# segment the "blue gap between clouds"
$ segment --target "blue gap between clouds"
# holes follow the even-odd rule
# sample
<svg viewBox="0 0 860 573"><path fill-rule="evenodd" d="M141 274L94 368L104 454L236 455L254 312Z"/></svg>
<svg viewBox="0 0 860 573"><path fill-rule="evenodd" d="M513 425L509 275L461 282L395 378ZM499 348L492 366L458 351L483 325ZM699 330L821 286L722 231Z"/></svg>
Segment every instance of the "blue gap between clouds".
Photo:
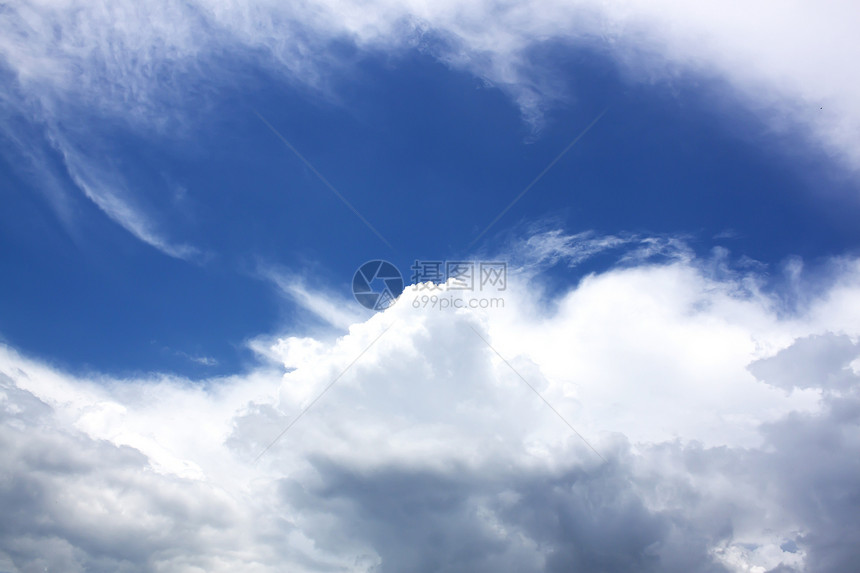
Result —
<svg viewBox="0 0 860 573"><path fill-rule="evenodd" d="M192 243L213 255L207 263L196 265L172 259L135 240L69 185L85 240L72 245L44 200L5 163L0 170L4 201L0 239L0 330L11 345L74 370L94 369L120 375L143 371L170 371L196 379L247 369L251 356L242 346L246 338L304 321L304 313L284 302L254 273L260 264L307 272L308 287L340 290L347 297L354 270L367 259L384 258L396 263L408 281L412 261L463 258L470 241L608 104L609 112L494 228L478 246L484 252L495 253L535 221L551 220L570 233L592 229L602 233L687 234L697 252L706 253L716 244L772 265L793 254L815 259L857 248L856 205L834 210L812 183L808 173L832 167L814 158L800 169L741 108L712 109L705 94L720 92L720 85L638 85L621 79L611 61L594 52L549 42L530 54L537 68L565 86L570 99L551 108L541 131L534 138L508 96L466 73L453 71L421 53L357 58L349 73L336 79L334 101L285 84L260 71L248 71L242 88L222 91L208 120L195 125L196 132L180 142L155 141L120 131L99 133L133 189L173 241ZM395 246L392 253L252 113L256 108ZM560 290L611 263L604 257L571 270L562 265L548 272L547 282ZM216 357L218 366L196 364L189 357ZM711 237L730 228L737 238L715 242ZM822 185L838 185L824 176Z"/></svg>

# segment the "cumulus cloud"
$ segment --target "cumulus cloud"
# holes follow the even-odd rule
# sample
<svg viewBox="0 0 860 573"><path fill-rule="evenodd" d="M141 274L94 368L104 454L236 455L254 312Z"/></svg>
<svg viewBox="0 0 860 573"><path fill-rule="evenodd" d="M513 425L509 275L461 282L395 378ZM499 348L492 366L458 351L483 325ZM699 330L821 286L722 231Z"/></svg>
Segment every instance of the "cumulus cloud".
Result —
<svg viewBox="0 0 860 573"><path fill-rule="evenodd" d="M811 290L797 264L790 309L784 297L766 291L755 267L735 269L722 258L698 260L680 239L550 232L531 237L507 256L516 263L502 307L484 311L413 307L410 289L393 309L368 319L343 308L342 301L277 272L270 277L292 299L340 331L340 335L293 333L260 349L280 366L262 365L251 373L196 383L165 376L126 380L71 375L0 346L0 569L12 571L524 571L853 571L860 556L858 509L860 261L834 260L830 284ZM49 156L53 151L80 192L136 237L175 258L196 259L200 251L172 241L116 169L79 151L87 121L109 119L151 136L174 135L206 109L228 53L322 92L341 65L328 49L340 40L369 51L421 50L504 89L537 127L547 106L568 96L530 60L534 49L553 41L600 51L614 58L632 81L671 83L689 77L715 78L778 131L801 127L811 140L855 168L860 164L860 86L855 2L805 3L573 2L338 2L106 2L46 0L3 5L0 23L3 135L27 153L31 172L52 174L43 190L64 219L73 212ZM556 295L543 292L540 272L550 264L576 264L605 253L620 253L620 264ZM524 378L577 430L575 434L523 384ZM39 132L42 144L22 140L21 124Z"/></svg>
<svg viewBox="0 0 860 573"><path fill-rule="evenodd" d="M571 570L688 572L807 571L850 572L857 556L860 417L857 380L860 261L840 261L838 276L803 309L788 315L750 270L717 271L713 261L678 256L624 262L552 297L540 295L541 276L535 265L512 267L504 307L478 311L413 305L422 291L408 288L394 308L352 324L336 338L302 333L284 336L265 351L282 365L268 363L247 374L195 383L167 376L128 380L70 375L3 347L0 351L0 498L6 518L0 528L0 567L7 570L250 571L567 571ZM581 260L576 237L551 233L530 238L559 262ZM527 380L577 432L573 432L522 381ZM600 236L579 236L588 250ZM315 299L310 310L329 308Z"/></svg>
<svg viewBox="0 0 860 573"><path fill-rule="evenodd" d="M819 388L829 391L845 391L855 387L860 382L860 378L850 364L860 356L860 345L844 334L838 335L829 333L800 339L790 347L781 351L774 357L758 361L750 366L750 371L759 379L777 386L783 386L788 390L810 388Z"/></svg>

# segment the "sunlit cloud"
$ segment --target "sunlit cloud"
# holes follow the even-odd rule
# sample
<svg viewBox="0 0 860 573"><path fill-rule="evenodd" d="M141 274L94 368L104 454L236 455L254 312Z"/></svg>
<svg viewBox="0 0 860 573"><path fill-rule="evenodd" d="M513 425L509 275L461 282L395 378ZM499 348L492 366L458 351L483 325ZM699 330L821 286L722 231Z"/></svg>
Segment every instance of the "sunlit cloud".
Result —
<svg viewBox="0 0 860 573"><path fill-rule="evenodd" d="M712 260L684 257L620 264L552 297L540 296L541 274L512 266L503 308L488 310L417 308L410 300L422 292L409 285L396 305L332 335L284 334L267 349L271 362L246 374L195 383L169 376L119 380L101 376L73 376L4 348L1 356L4 502L15 514L41 517L8 521L0 536L0 556L10 568L55 567L74 571L104 567L274 571L279 570L434 571L446 567L485 571L600 569L605 570L704 571L795 570L845 571L857 551L837 540L857 524L851 508L839 506L840 492L856 486L858 470L852 460L860 435L852 408L856 401L860 295L860 262L841 260L829 288L812 296L805 309L786 315L750 269L716 273ZM518 247L540 245L558 263L574 261L595 244L618 245L613 239L551 232L529 238L503 255L516 259ZM527 380L576 431L576 435L522 381ZM800 448L804 471L790 469ZM311 296L303 299L311 310L322 304ZM110 514L111 529L100 525Z"/></svg>

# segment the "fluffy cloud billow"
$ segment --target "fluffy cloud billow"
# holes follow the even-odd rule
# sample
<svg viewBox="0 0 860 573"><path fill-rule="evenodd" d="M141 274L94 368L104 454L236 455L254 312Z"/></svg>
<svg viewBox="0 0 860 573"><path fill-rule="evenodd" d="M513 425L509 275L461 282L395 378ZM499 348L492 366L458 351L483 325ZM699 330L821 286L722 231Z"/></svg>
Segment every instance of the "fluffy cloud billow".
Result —
<svg viewBox="0 0 860 573"><path fill-rule="evenodd" d="M511 269L504 307L485 311L422 308L409 302L421 292L408 288L396 305L328 338L295 332L269 344L259 366L247 374L195 383L166 375L124 380L67 373L3 347L0 357L2 393L0 571L477 571L850 572L858 561L858 505L860 262L849 259L833 261L826 288L795 295L804 304L791 308L753 272L734 269L724 258L698 259L677 242L655 254L655 241L548 233L529 239L545 261L528 261L522 246L504 254L519 263ZM621 263L557 294L545 290L544 264L576 264L584 254L624 243Z"/></svg>

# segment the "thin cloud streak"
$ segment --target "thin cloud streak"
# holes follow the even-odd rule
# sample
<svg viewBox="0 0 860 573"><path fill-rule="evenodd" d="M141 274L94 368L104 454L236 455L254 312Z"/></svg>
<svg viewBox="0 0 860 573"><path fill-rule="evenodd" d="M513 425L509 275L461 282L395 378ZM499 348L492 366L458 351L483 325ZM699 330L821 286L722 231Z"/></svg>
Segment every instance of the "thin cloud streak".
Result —
<svg viewBox="0 0 860 573"><path fill-rule="evenodd" d="M100 166L95 165L89 160L55 137L54 142L63 159L71 179L82 193L95 204L112 220L141 241L172 257L191 262L204 260L207 255L195 247L183 244L174 244L154 230L155 224L139 210L133 207L128 199L123 198L128 192L121 188L123 182L118 174L105 173Z"/></svg>

